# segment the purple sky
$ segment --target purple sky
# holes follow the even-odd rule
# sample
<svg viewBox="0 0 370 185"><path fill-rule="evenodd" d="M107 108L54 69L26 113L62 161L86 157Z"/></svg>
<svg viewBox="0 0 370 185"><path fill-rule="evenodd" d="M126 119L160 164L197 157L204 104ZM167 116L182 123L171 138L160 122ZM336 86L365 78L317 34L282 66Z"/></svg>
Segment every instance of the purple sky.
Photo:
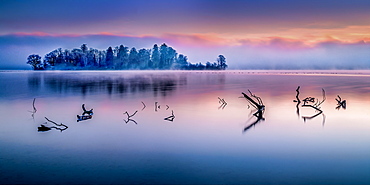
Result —
<svg viewBox="0 0 370 185"><path fill-rule="evenodd" d="M101 49L122 44L130 47L143 48L151 48L155 43L160 44L164 42L173 47L180 53L187 55L191 63L214 61L219 54L224 54L231 69L244 68L258 65L268 67L284 66L305 67L314 64L319 67L340 66L350 68L362 68L370 63L370 1L360 0L353 1L323 0L300 1L294 0L262 0L258 1L238 0L229 0L143 1L135 1L113 0L109 1L85 0L50 1L46 0L0 0L0 69L13 68L29 68L25 64L27 56L34 53L44 56L48 52L60 47L67 49L76 48L85 43L90 47Z"/></svg>

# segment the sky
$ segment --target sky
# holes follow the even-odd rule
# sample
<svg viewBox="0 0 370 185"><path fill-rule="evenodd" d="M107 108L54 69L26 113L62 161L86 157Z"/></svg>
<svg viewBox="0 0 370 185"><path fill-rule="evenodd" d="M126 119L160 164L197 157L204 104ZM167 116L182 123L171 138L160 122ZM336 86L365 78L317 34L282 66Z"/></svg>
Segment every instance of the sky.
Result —
<svg viewBox="0 0 370 185"><path fill-rule="evenodd" d="M269 69L298 69L313 68L317 69L326 68L361 69L370 67L370 0L312 0L308 1L292 0L198 0L162 0L158 1L146 0L135 1L131 0L66 0L62 1L38 0L0 0L0 69L30 69L25 63L29 54L38 54L42 56L57 48L69 49L78 48L84 43L89 47L105 50L110 46L114 47L122 44L129 47L142 48L151 48L155 44L160 44L164 43L176 49L178 53L186 55L191 63L214 61L220 53L225 56L230 69L264 68Z"/></svg>

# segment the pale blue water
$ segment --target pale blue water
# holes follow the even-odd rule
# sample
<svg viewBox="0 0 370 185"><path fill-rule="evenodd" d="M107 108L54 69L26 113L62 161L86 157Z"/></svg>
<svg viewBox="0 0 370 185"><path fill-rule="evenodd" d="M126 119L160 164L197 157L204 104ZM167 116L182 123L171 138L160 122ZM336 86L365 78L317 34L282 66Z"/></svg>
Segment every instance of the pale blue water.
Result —
<svg viewBox="0 0 370 185"><path fill-rule="evenodd" d="M204 72L164 71L160 72L142 71L116 72L109 71L101 72L64 72L2 71L0 75L0 112L2 118L0 122L0 184L10 184L147 184L370 184L370 76L368 71L314 71L297 73L290 71L240 71ZM321 106L322 114L312 119L304 121L302 117L316 114L314 110L300 106L300 115L297 114L295 99L297 86L301 86L300 99L310 96L322 99L322 87L326 93L326 100ZM261 98L266 106L265 119L246 131L242 131L257 119L251 115L254 111L245 99L239 97L249 89ZM53 129L46 132L38 132L37 127L46 122L45 117L68 126L63 132ZM76 115L82 113L82 103L89 109L93 108L94 114L92 119L77 122ZM334 109L337 105L335 99L338 94L347 101L347 109ZM32 118L30 111L34 97L37 111ZM130 114L137 112L132 118L137 124L132 121L125 123L128 119L126 111ZM218 96L226 101L227 105L222 109ZM172 115L172 110L175 117L173 122L163 119Z"/></svg>

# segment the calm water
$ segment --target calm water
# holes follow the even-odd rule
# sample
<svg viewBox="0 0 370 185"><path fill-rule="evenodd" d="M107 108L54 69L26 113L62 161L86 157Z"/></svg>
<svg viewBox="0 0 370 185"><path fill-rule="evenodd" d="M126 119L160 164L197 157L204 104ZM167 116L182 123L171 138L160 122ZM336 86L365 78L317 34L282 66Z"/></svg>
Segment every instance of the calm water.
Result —
<svg viewBox="0 0 370 185"><path fill-rule="evenodd" d="M138 71L120 72L0 72L0 112L2 118L0 124L0 183L20 183L57 184L74 183L114 184L130 183L239 184L258 183L269 184L370 184L370 71L285 72L279 71L174 72L165 71L161 72ZM248 89L261 98L266 108L263 115L265 119L250 127L258 119L252 114L256 111L242 96L241 92L248 93ZM309 107L296 106L296 86L300 86L299 98L312 97L322 100L322 89L325 89L326 100L320 107L323 112L313 118L318 112ZM68 126L63 132L55 129L44 132L38 132L38 126L47 122L45 117ZM94 111L92 119L77 122L77 116L82 114L81 104ZM337 94L347 101L347 109L337 109ZM37 111L32 118L33 102L34 98ZM222 106L218 98L226 100L227 105ZM136 112L129 120L126 111L131 115ZM48 122L46 126L50 127L54 125Z"/></svg>

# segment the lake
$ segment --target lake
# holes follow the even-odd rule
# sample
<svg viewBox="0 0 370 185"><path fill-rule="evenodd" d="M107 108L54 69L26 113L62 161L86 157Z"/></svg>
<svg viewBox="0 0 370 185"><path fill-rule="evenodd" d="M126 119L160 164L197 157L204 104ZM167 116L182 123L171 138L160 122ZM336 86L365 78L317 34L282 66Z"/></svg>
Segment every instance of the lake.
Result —
<svg viewBox="0 0 370 185"><path fill-rule="evenodd" d="M0 184L188 184L370 184L370 71L187 71L1 71L0 110L2 119L0 123ZM256 116L257 109L243 96L242 92L264 106L261 117ZM82 103L87 110L93 109L93 114L89 119L77 121L77 115L83 115ZM40 133L37 128L43 125L51 129ZM340 102L346 101L345 106L339 106L337 94L341 97ZM260 97L261 103L255 97Z"/></svg>

